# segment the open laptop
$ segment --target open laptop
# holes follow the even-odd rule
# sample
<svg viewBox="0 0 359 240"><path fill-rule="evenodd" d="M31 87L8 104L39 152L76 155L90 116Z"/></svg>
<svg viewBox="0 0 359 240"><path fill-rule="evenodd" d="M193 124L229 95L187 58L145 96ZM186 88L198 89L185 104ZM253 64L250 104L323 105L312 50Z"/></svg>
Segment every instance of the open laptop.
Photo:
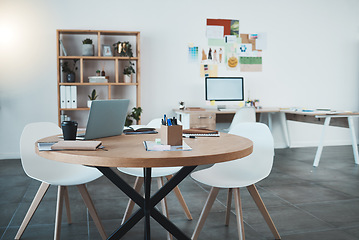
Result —
<svg viewBox="0 0 359 240"><path fill-rule="evenodd" d="M88 140L93 139L118 135L122 134L126 118L129 103L129 99L116 99L112 100L96 100L92 102L91 107L89 114L87 125L85 134L78 135L79 138L84 138L84 140Z"/></svg>

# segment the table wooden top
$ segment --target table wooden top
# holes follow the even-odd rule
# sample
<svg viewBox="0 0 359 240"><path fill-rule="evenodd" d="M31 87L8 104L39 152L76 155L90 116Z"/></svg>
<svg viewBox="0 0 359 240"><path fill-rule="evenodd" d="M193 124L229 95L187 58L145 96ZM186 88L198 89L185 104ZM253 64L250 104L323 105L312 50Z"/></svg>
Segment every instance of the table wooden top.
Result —
<svg viewBox="0 0 359 240"><path fill-rule="evenodd" d="M211 164L233 160L245 157L252 153L253 149L253 144L251 140L239 136L223 133L222 132L220 137L199 137L195 139L184 138L184 141L193 149L190 151L165 151L161 152L153 151L146 151L144 146L143 141L153 141L157 138L160 138L160 134L123 135L98 139L102 141L103 145L108 151L101 150L93 151L38 151L36 143L36 153L45 158L62 162L86 165L91 166L118 167L162 167L187 166ZM39 140L40 141L49 141L58 140L57 135Z"/></svg>
<svg viewBox="0 0 359 240"><path fill-rule="evenodd" d="M339 117L354 116L358 116L359 114L359 112L343 111L303 111L285 110L281 110L281 112L288 113L288 114L305 115L311 116L326 117L326 116Z"/></svg>
<svg viewBox="0 0 359 240"><path fill-rule="evenodd" d="M272 107L273 108L265 107L267 108L262 108L256 109L256 113L276 113L281 112L291 114L303 115L316 116L335 116L340 117L351 116L355 116L359 115L359 112L345 111L300 111L302 110L297 111L289 109L280 108ZM181 110L175 109L173 110L177 113L205 113L226 114L234 114L237 112L235 111L220 111L216 109L205 109L200 111L192 110Z"/></svg>
<svg viewBox="0 0 359 240"><path fill-rule="evenodd" d="M179 113L206 113L225 114L235 114L237 111L238 110L230 109L230 111L225 110L221 111L216 109L204 109L204 108L201 110L185 110L173 109L174 112ZM274 108L260 108L255 110L257 114L258 113L273 113L280 112L280 108L272 107Z"/></svg>

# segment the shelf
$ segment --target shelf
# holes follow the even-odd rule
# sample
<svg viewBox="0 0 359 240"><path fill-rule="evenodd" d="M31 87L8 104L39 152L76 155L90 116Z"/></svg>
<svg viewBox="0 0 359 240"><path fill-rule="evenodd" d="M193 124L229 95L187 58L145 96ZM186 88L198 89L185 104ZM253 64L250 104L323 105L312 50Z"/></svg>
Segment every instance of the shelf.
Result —
<svg viewBox="0 0 359 240"><path fill-rule="evenodd" d="M93 30L67 30L59 29L58 32L62 34L86 34L98 35L96 34L105 35L122 35L135 36L139 34L141 32L137 31L115 31Z"/></svg>
<svg viewBox="0 0 359 240"><path fill-rule="evenodd" d="M61 29L56 31L57 63L57 78L58 110L58 124L61 125L61 115L68 115L72 120L76 120L79 124L86 125L89 107L69 108L72 105L67 105L61 100L61 96L66 99L67 104L71 103L75 104L75 100L70 100L65 97L68 95L72 96L72 91L76 91L77 102L75 106L87 106L86 101L89 88L93 88L100 91L103 99L117 99L121 97L125 97L130 99L131 106L129 108L141 106L141 100L140 96L141 84L140 37L140 32L136 31L118 31L96 30L71 30ZM112 43L119 41L131 41L134 57L120 57L115 51L111 51L114 56L102 56L102 45L108 45L112 47ZM72 62L72 60L78 60L77 65L78 71L76 71L77 82L66 82L66 74L63 73L61 65L65 62ZM105 83L89 83L88 76L95 75L95 70L99 70L104 67L111 80ZM132 61L136 72L134 82L128 83L123 82L123 69L126 65L128 61ZM81 41L86 38L90 38L94 39L94 52L95 56L82 56L81 45ZM67 50L68 56L61 56L64 52L60 43L60 39ZM62 86L80 86L77 88L66 88ZM64 108L61 108L61 101ZM68 89L71 90L69 95ZM137 124L141 124L139 120Z"/></svg>
<svg viewBox="0 0 359 240"><path fill-rule="evenodd" d="M96 56L60 56L58 57L61 61L62 58L64 60L71 59L69 60L74 59L93 60L122 60L137 61L138 59L138 57L120 57L114 56L114 57Z"/></svg>
<svg viewBox="0 0 359 240"><path fill-rule="evenodd" d="M100 85L105 86L109 86L113 85L117 86L121 85L126 86L137 86L140 84L136 83L82 83L79 82L75 83L59 83L59 85L70 86L93 86L97 85L102 86Z"/></svg>
<svg viewBox="0 0 359 240"><path fill-rule="evenodd" d="M79 111L90 110L90 108L61 108L58 110L63 111Z"/></svg>

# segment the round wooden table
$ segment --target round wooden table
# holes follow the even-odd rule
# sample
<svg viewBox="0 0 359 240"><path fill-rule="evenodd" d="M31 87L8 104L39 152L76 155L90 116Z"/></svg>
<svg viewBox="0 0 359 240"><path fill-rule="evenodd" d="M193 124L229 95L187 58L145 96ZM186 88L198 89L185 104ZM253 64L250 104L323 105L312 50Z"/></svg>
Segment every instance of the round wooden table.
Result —
<svg viewBox="0 0 359 240"><path fill-rule="evenodd" d="M185 138L184 141L193 149L189 151L146 151L144 146L143 141L153 141L161 136L158 134L123 135L98 139L102 141L105 150L89 151L40 151L36 150L39 155L45 158L62 162L79 164L96 167L100 171L140 207L126 222L113 232L109 239L119 239L123 236L136 224L144 217L145 219L145 230L144 239L151 239L150 234L150 216L158 222L177 239L190 239L170 221L156 209L154 207L186 177L199 165L211 164L233 160L247 156L252 153L253 147L253 143L248 139L239 136L223 133L222 132L220 137L200 137L195 139ZM144 169L144 188L145 196L143 197L138 193L117 174L110 167L140 167ZM172 167L174 166L183 166L179 172L174 176L160 189L154 195L150 196L151 182L151 167ZM52 136L38 141L55 141L59 140L57 136Z"/></svg>

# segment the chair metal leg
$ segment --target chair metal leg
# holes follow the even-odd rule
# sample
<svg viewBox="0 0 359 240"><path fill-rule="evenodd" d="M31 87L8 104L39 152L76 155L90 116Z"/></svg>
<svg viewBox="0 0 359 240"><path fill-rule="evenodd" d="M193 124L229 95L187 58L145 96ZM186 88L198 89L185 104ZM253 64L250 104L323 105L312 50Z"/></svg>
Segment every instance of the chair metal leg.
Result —
<svg viewBox="0 0 359 240"><path fill-rule="evenodd" d="M169 218L168 208L167 203L166 197L161 200L161 204L162 212L165 217ZM164 184L163 179L162 177L158 177L157 180L159 190L160 189L162 188ZM167 235L167 239L170 240L174 239L173 238L171 234L169 232Z"/></svg>
<svg viewBox="0 0 359 240"><path fill-rule="evenodd" d="M244 226L243 222L243 218L241 202L240 194L240 190L239 188L235 188L234 190L235 202L236 215L238 232L239 238L241 240L245 240Z"/></svg>
<svg viewBox="0 0 359 240"><path fill-rule="evenodd" d="M102 224L100 220L94 205L92 200L89 194L85 185L86 184L80 184L82 185L77 185L77 187L83 199L85 204L88 209L91 216L100 234L103 240L108 238L105 232Z"/></svg>
<svg viewBox="0 0 359 240"><path fill-rule="evenodd" d="M191 214L180 190L178 186L176 186L173 190L176 196L184 211L188 219L188 220L192 220L193 219ZM172 175L168 175L170 176L166 176L167 180L169 180L174 176Z"/></svg>
<svg viewBox="0 0 359 240"><path fill-rule="evenodd" d="M232 198L232 193L233 189L231 188L228 189L227 200L227 207L226 212L225 225L227 226L229 225L230 215L231 206Z"/></svg>
<svg viewBox="0 0 359 240"><path fill-rule="evenodd" d="M247 187L247 188L249 192L257 206L265 220L276 240L277 239L281 239L281 238L270 216L261 198L255 185L254 184Z"/></svg>
<svg viewBox="0 0 359 240"><path fill-rule="evenodd" d="M69 187L65 186L64 191L64 196L66 211L68 222L68 224L71 224L72 222L71 215L70 204L69 199L68 188Z"/></svg>
<svg viewBox="0 0 359 240"><path fill-rule="evenodd" d="M54 240L59 240L60 238L61 229L62 213L64 196L65 186L58 186L57 203L56 210L55 227L54 236Z"/></svg>
<svg viewBox="0 0 359 240"><path fill-rule="evenodd" d="M125 223L131 215L135 204L133 200L131 199L129 199L128 205L127 205L125 213L121 223L121 225ZM137 177L133 188L134 188L136 192L139 192L143 184L144 180L144 178L142 177Z"/></svg>
<svg viewBox="0 0 359 240"><path fill-rule="evenodd" d="M20 239L25 230L34 214L38 207L40 203L47 191L50 185L50 184L43 182L42 182L31 204L29 208L17 233L15 237L15 240Z"/></svg>
<svg viewBox="0 0 359 240"><path fill-rule="evenodd" d="M202 211L199 219L191 239L194 240L195 240L198 238L199 234L203 227L206 219L207 218L211 208L212 207L217 195L218 195L219 189L220 188L212 187L209 195L207 199L204 207Z"/></svg>

